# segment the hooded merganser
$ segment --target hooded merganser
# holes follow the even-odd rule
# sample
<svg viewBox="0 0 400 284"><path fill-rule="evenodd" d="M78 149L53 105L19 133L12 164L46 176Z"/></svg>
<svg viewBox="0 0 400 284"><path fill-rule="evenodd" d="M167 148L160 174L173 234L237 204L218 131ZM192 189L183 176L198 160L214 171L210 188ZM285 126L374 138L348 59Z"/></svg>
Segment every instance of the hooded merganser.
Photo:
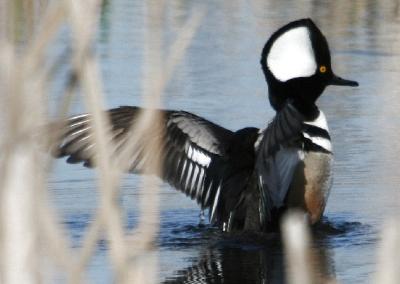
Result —
<svg viewBox="0 0 400 284"><path fill-rule="evenodd" d="M330 53L326 39L310 19L303 19L288 24L275 32L267 42L262 52L261 63L268 85L270 103L277 113L273 119L264 130L249 127L233 132L191 113L183 111L159 110L163 117L164 133L162 157L163 170L161 176L166 181L199 203L202 209L209 209L210 222L219 226L225 231L240 231L245 230L266 231L275 227L282 212L289 208L301 208L307 213L312 223L318 222L323 212L331 186L332 150L327 123L323 112L314 104L327 85L337 85L358 86L356 82L342 79L334 75L331 69ZM84 114L69 118L61 140L54 148L56 157L68 156L67 163L83 163L90 167L92 158L90 135L90 115ZM108 111L113 131L115 141L122 142L133 130L131 126L142 108L132 106L122 106ZM132 170L138 170L143 154L135 153L132 158Z"/></svg>

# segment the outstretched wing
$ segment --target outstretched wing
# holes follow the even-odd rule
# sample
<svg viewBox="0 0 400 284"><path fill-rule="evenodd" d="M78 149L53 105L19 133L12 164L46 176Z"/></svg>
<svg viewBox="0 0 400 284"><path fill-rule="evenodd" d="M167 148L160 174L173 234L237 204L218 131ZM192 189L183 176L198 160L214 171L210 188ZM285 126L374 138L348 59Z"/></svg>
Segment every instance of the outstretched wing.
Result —
<svg viewBox="0 0 400 284"><path fill-rule="evenodd" d="M203 208L210 207L218 200L218 189L222 181L223 175L215 165L222 164L233 136L232 132L196 115L182 111L159 110L162 116L163 136L160 140L162 144L162 178L179 190L198 202ZM93 139L89 139L92 134L90 123L91 117L88 113L69 118L58 142L51 150L56 157L67 157L67 163L79 163L83 162L85 166L91 166L93 161ZM107 111L112 127L112 137L116 145L121 146L128 140L128 135L134 131L132 126L142 109L138 107L123 106ZM145 160L142 149L137 149L131 158L131 171L140 170ZM145 139L156 138L159 132L155 132Z"/></svg>
<svg viewBox="0 0 400 284"><path fill-rule="evenodd" d="M271 215L274 209L278 209L282 206L291 182L295 170L299 162L302 158L302 131L304 128L304 116L294 107L290 104L286 104L276 115L273 120L264 131L263 138L258 146L256 169L260 187L261 202L260 211L262 223L267 223L272 220Z"/></svg>

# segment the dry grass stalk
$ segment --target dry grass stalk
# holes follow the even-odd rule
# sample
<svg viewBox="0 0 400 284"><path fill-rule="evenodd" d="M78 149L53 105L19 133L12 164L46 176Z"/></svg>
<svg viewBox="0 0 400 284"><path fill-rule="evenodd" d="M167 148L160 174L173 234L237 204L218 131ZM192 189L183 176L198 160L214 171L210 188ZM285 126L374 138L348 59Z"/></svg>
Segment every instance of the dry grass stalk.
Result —
<svg viewBox="0 0 400 284"><path fill-rule="evenodd" d="M5 133L1 136L1 178L0 191L1 215L0 219L1 237L1 282L6 283L34 283L38 275L37 262L32 262L33 256L38 255L37 235L38 237L36 213L34 189L40 184L42 174L40 168L36 170L36 164L39 160L35 154L34 139L30 129L34 126L33 120L42 118L40 113L32 115L30 120L24 113L28 113L30 104L36 102L31 98L24 98L28 87L33 91L41 91L42 83L35 77L24 78L27 74L24 63L17 58L16 51L14 47L13 36L9 34L10 29L6 28L2 33L1 39L3 40L0 49L0 82L4 105L2 121ZM8 25L13 26L13 19L9 15L14 12L12 3L7 2L3 5L6 9L4 22Z"/></svg>
<svg viewBox="0 0 400 284"><path fill-rule="evenodd" d="M161 106L161 98L167 83L170 79L177 64L183 56L203 16L203 11L201 10L191 16L180 32L177 39L170 49L170 54L164 63L162 56L162 36L163 26L162 21L165 2L151 0L146 3L148 13L146 17L148 19L144 50L145 50L145 66L143 99L146 110L141 113L134 126L134 130L121 152L119 164L123 164L124 170L128 169L131 162L123 157L133 157L127 153L132 154L137 148L144 147L144 156L147 157L145 165L144 173L160 175L162 170L161 165L161 153L163 132L162 117L156 109ZM141 218L139 218L139 224L132 234L130 240L130 256L133 261L130 271L129 280L135 279L141 283L153 283L157 278L150 279L148 275L156 275L156 262L155 255L142 255L145 251L152 248L159 228L159 179L145 175L140 205ZM159 139L147 140L142 138L147 136L147 132L160 133ZM150 261L154 266L146 264Z"/></svg>
<svg viewBox="0 0 400 284"><path fill-rule="evenodd" d="M100 205L97 213L95 217L96 221L91 226L90 232L84 242L85 246L82 252L81 259L76 267L77 277L81 274L91 254L99 237L100 230L105 229L108 235L110 242L110 253L115 272L117 282L123 282L127 259L121 209L117 203L117 197L120 174L117 172L119 168L115 166L111 157L113 146L109 138L111 135L107 132L110 128L109 123L104 113L103 92L101 88L101 82L97 65L93 56L90 51L92 40L91 36L94 32L97 21L99 2L95 1L81 2L69 1L68 4L70 18L74 39L74 53L73 64L83 87L86 106L92 116L93 142L95 146L93 149L96 153L94 162L97 166L99 173Z"/></svg>
<svg viewBox="0 0 400 284"><path fill-rule="evenodd" d="M400 230L398 224L395 220L391 219L385 223L383 229L382 238L380 242L377 260L378 260L377 272L374 277L374 283L380 283L387 284L398 283L400 278L400 263L398 259L400 251Z"/></svg>
<svg viewBox="0 0 400 284"><path fill-rule="evenodd" d="M1 168L8 169L12 175L3 179L3 189L12 196L2 195L2 201L6 201L9 207L3 207L16 218L9 228L2 226L3 232L2 237L12 240L16 239L15 225L29 231L33 237L40 232L46 243L50 245L50 253L67 272L69 281L73 283L82 281L85 268L93 252L101 231L105 229L110 240L112 262L116 272L116 281L120 283L130 280L154 282L156 262L153 254L146 254L154 240L158 229L158 182L145 178L140 224L130 242L129 258L121 211L117 203L118 187L122 173L121 169L111 157L113 146L106 131L110 128L104 113L103 94L96 61L90 51L97 20L99 1L76 2L66 0L52 5L47 11L38 34L32 38L21 63L22 73L12 69L15 65L15 54L6 54L6 46L12 53L15 49L13 36L8 33L1 37L10 39L2 50L2 58L9 61L1 71L7 82L24 82L20 85L11 84L2 92L13 95L8 103L10 116L6 121L10 123L7 128L11 134L6 141L2 141L3 151L7 155ZM96 163L98 167L101 202L98 212L85 237L78 261L74 260L64 236L62 228L58 226L56 215L47 202L47 192L44 185L45 174L32 167L34 161L38 164L46 164L31 156L33 146L37 144L34 134L27 147L24 143L20 148L26 153L13 152L15 141L22 141L20 131L29 130L27 134L32 135L32 130L44 124L46 99L45 81L49 77L49 70L44 70L45 51L61 25L68 18L73 34L73 66L83 90L86 106L92 116L96 153ZM145 50L154 50L148 58L157 58L157 63L148 61L147 65L150 69L145 80L144 105L151 110L141 116L135 134L141 138L150 129L154 130L154 125L160 125L159 113L152 110L161 105L161 95L172 73L175 66L183 55L200 21L200 14L196 13L178 38L167 61L167 68L162 69L161 45L162 29L162 22L152 23L149 32L158 39L158 48L147 46ZM36 267L22 264L33 261L40 253L36 251L37 245L29 246L34 252L28 251L27 246L21 246L22 242L19 246L20 257L13 266L1 265L2 271L15 272L8 277L4 272L6 282L36 282L38 271L22 270ZM150 22L161 18L163 9L158 1L149 1ZM161 169L159 156L153 155L144 172L160 173ZM38 193L38 199L28 194L24 194L24 200L13 195L26 191L25 187L33 184ZM15 175L31 172L30 180L32 176L39 177L36 183L26 179L17 184ZM150 155L160 148L161 141L156 140L146 144L146 150ZM135 273L128 276L127 270L132 262L128 261L134 256L140 256L141 261L132 263L136 265ZM26 203L25 207L34 209L25 211L23 215L17 215L15 209L21 204L21 200ZM21 107L39 111L35 119L21 112ZM65 104L61 104L64 113L74 88L68 88L66 92ZM40 230L33 228L32 216L38 216L40 220ZM15 170L14 159L20 164L28 165ZM25 7L31 10L35 8L30 1ZM28 101L28 90L36 90ZM153 279L149 279L148 274L148 269L153 275ZM151 265L145 265L149 260ZM13 187L20 187L19 191ZM19 270L12 269L19 266ZM15 248L11 247L10 252Z"/></svg>
<svg viewBox="0 0 400 284"><path fill-rule="evenodd" d="M309 229L309 225L303 212L296 212L289 212L285 217L282 223L282 228L286 268L286 274L289 283L308 283L328 283L333 284L338 283L334 276L329 269L329 261L324 251L325 247L313 246L313 241Z"/></svg>
<svg viewBox="0 0 400 284"><path fill-rule="evenodd" d="M162 27L162 22L148 24L148 31L144 49L147 51L145 57L145 66L147 66L147 71L144 78L144 105L146 109L142 114L135 122L134 129L125 145L126 147L121 151L120 160L118 164L122 164L125 172L129 168L131 161L123 158L126 157L131 157L136 149L145 145L149 154L144 156L160 158L159 156L155 156L154 153L159 153L162 141L150 141L143 139L148 131L162 134L161 118L159 112L155 111L161 104L161 96L166 86L172 75L175 68L182 58L197 29L204 14L204 9L196 10L183 26L176 40L170 48L170 52L165 61L160 56L162 53L161 47ZM163 10L158 1L149 1L148 7L149 12L148 19L162 19L162 12ZM160 174L161 170L160 161L153 161L148 163L148 167L144 172ZM149 232L136 237L132 243L137 245L144 241L151 239L145 237L145 235L154 235L155 232ZM141 201L145 207L142 212L148 211L149 215L154 210L148 206L154 202ZM143 230L140 224L135 233L142 234L145 230ZM146 196L148 187L144 186L145 191L143 196ZM154 43L157 37L161 42ZM145 247L148 245L143 243L139 246ZM150 182L150 179L145 178L145 181Z"/></svg>
<svg viewBox="0 0 400 284"><path fill-rule="evenodd" d="M313 272L311 265L311 260L309 256L310 237L307 226L305 221L304 214L297 212L292 212L286 216L282 224L283 238L285 251L288 282L290 283L303 284L307 284L314 283Z"/></svg>

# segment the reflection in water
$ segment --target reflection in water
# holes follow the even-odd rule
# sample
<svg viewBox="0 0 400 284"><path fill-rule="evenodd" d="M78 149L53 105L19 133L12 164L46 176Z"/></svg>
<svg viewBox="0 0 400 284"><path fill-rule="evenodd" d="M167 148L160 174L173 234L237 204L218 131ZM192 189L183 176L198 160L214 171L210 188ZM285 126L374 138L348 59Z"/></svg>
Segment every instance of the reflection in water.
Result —
<svg viewBox="0 0 400 284"><path fill-rule="evenodd" d="M336 1L316 1L310 0L288 1L247 1L234 0L230 1L201 1L207 7L207 15L184 59L179 65L167 89L164 99L165 108L189 110L233 130L248 126L264 127L273 114L267 102L267 89L259 63L261 49L271 32L290 21L310 16L328 38L332 52L334 67L337 73L359 81L361 87L352 90L329 87L318 103L327 116L330 125L335 155L334 183L326 212L328 218L314 233L313 255L321 275L326 278L335 277L340 283L365 283L375 270L376 234L385 218L398 213L400 153L400 97L399 93L400 55L400 21L399 0ZM162 224L159 248L160 282L167 278L167 283L212 283L225 282L278 283L284 279L282 249L279 241L233 241L208 230L187 229L198 222L198 206L168 187L161 192ZM104 1L99 30L100 34L96 43L96 53L99 57L109 107L131 104L140 105L143 47L144 1ZM85 216L82 225L71 226L72 238L83 235L97 204L92 171L58 161L53 183L55 203L64 216L75 216L65 222L75 224L79 216ZM176 33L200 2L196 1L178 0L166 4L164 17L165 39L168 44L175 39ZM122 203L128 211L135 210L140 184L138 177L129 176L125 181ZM95 283L107 283L105 279L110 279L105 252L100 250L96 255L90 268L90 278L96 279ZM57 54L66 54L62 34ZM61 75L54 79L55 91L64 81ZM75 100L73 113L83 111L80 103ZM129 224L135 224L134 215L128 218ZM57 92L50 100L57 101Z"/></svg>
<svg viewBox="0 0 400 284"><path fill-rule="evenodd" d="M181 219L183 215L197 214L194 212L181 214L175 210L167 213L162 223L162 230L159 242L159 246L164 254L174 251L182 251L184 259L176 259L176 255L172 258L168 256L168 262L184 261L182 267L167 272L161 282L165 283L285 283L285 261L279 233L227 235L216 228L202 225L196 226L187 224L190 220L183 220L182 224L176 224L177 219ZM309 253L310 266L314 267L316 283L325 283L329 280L337 278L337 272L334 257L334 252L343 249L351 249L351 247L367 247L376 242L376 234L371 226L356 222L347 222L338 218L330 220L325 217L322 222L313 228L311 232L314 241ZM74 246L79 246L92 217L87 214L75 214L67 217L65 223L71 234ZM107 241L99 240L97 258L104 257L109 248ZM99 271L105 264L100 261L100 266L94 270L96 282L104 276ZM128 227L136 225L129 222L135 222L137 215L132 213L128 215ZM196 253L185 253L185 251L196 251Z"/></svg>
<svg viewBox="0 0 400 284"><path fill-rule="evenodd" d="M285 264L282 245L279 234L228 236L220 234L218 235L210 234L210 229L204 229L203 233L207 243L213 245L201 246L200 256L191 261L189 266L173 272L173 276L168 276L163 283L189 283L193 284L208 283L285 283ZM364 235L369 232L370 227L357 222L333 222L326 219L312 229L314 244L309 251L310 266L314 268L316 283L325 283L336 278L335 266L333 256L333 250L336 246L340 246L349 241L362 245L357 242L357 235ZM370 242L376 242L373 238ZM213 236L214 240L209 237Z"/></svg>
<svg viewBox="0 0 400 284"><path fill-rule="evenodd" d="M281 251L273 248L265 249L267 248L249 250L245 250L240 248L225 248L223 249L210 249L201 253L202 256L191 266L185 269L175 272L176 277L167 279L164 283L230 283L284 283L283 259Z"/></svg>

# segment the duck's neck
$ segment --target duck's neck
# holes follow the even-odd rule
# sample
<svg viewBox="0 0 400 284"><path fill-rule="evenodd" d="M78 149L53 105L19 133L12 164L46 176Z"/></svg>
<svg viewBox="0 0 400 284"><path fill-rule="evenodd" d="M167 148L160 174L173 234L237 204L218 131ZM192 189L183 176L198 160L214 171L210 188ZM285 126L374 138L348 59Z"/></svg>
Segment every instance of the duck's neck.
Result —
<svg viewBox="0 0 400 284"><path fill-rule="evenodd" d="M294 107L305 116L306 120L313 120L317 118L320 112L318 108L315 103L306 102L302 100L294 100L291 102Z"/></svg>
<svg viewBox="0 0 400 284"><path fill-rule="evenodd" d="M320 96L320 92L314 91L315 92L307 91L300 92L297 88L295 93L286 91L282 89L283 90L277 90L269 86L269 100L272 107L278 112L289 102L300 112L304 115L307 120L312 120L318 116L319 112L318 108L315 103L319 96Z"/></svg>

